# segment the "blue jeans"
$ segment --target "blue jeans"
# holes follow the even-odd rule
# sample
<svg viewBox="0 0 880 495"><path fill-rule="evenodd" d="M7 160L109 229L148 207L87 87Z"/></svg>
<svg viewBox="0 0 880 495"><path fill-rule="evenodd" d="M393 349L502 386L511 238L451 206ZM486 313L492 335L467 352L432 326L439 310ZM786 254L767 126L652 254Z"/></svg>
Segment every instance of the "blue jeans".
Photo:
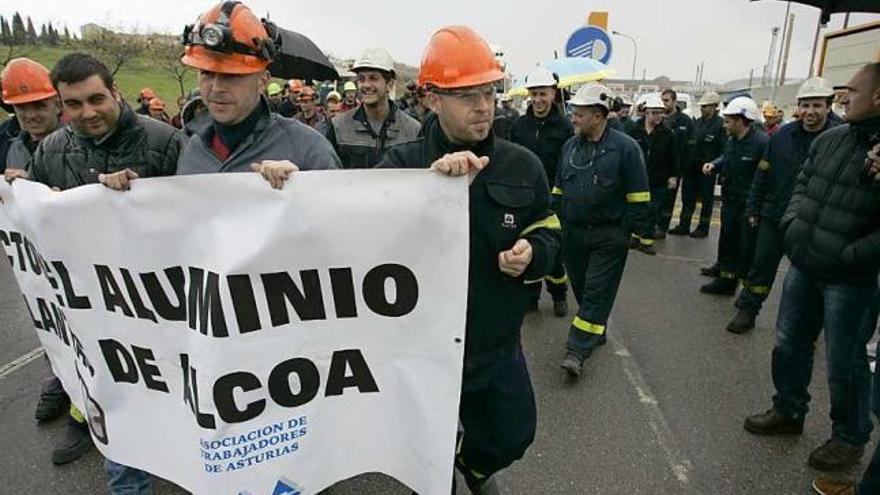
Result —
<svg viewBox="0 0 880 495"><path fill-rule="evenodd" d="M109 493L112 495L153 495L153 484L152 477L149 473L117 463L105 458L104 465L108 478Z"/></svg>
<svg viewBox="0 0 880 495"><path fill-rule="evenodd" d="M772 355L772 374L776 393L773 399L774 409L788 417L802 420L808 411L809 394L808 389L811 380L815 342L823 328L825 332L826 358L831 405L832 437L851 445L862 446L868 441L872 427L870 416L871 375L867 358L866 346L876 328L877 312L875 304L876 286L837 285L819 282L792 265L786 276L776 326L776 342Z"/></svg>

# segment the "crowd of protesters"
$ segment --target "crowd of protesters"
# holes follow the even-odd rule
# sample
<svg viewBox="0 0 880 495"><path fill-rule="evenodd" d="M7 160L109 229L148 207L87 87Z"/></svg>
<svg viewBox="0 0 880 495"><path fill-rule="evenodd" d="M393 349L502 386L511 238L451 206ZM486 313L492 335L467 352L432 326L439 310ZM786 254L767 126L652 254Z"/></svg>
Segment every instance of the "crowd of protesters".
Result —
<svg viewBox="0 0 880 495"><path fill-rule="evenodd" d="M0 123L0 164L7 181L32 180L59 191L96 183L123 192L140 178L232 172L259 173L272 188L282 188L292 174L315 170L369 168L429 168L444 176L470 175L470 280L460 417L463 435L454 463L474 494L502 493L494 474L520 459L534 439L537 419L535 399L520 340L524 314L537 310L542 286L548 288L556 317L567 317L569 285L577 303L559 365L570 379L582 379L584 362L607 341L608 323L630 250L652 257L668 234L703 239L710 235L717 184L722 188L717 262L700 270L712 279L700 291L715 296L735 296L736 313L725 329L739 335L750 331L772 288L783 256L790 261L782 286L771 365L775 393L768 411L746 417L744 428L755 435L801 435L808 408L815 342L824 329L833 436L809 455L808 464L823 471L837 471L859 463L872 430L871 403L880 415L880 380L873 383L866 349L877 327L880 254L880 63L865 64L843 87L817 77L804 81L797 96L797 112L789 122L771 102L761 106L746 95L726 101L712 91L701 96L697 119L684 113L673 88L634 101L597 82L576 89L560 87L558 75L538 66L525 77L526 102L498 91L505 76L485 41L469 27L451 26L436 31L425 50L418 78L400 88L394 59L383 48L367 48L354 60L352 81L273 81L268 71L273 51L261 49L274 31L240 2L223 2L206 11L185 33L182 63L199 71L197 88L176 100L176 113L150 88L142 88L133 108L119 91L108 68L92 56L73 52L48 69L27 57L11 60L0 75L3 102L14 116ZM67 417L67 435L51 455L54 464L71 463L93 448L87 419L71 402L57 377L48 376L42 385L35 418L41 422ZM880 494L880 453L875 452L861 482L817 478L813 489L821 495ZM151 475L107 459L105 464L111 494L151 494ZM211 46L200 33L223 19L234 42ZM671 226L681 190L678 224ZM842 116L831 111L836 102L846 111ZM261 37L236 37L257 31ZM515 217L521 228L508 228Z"/></svg>

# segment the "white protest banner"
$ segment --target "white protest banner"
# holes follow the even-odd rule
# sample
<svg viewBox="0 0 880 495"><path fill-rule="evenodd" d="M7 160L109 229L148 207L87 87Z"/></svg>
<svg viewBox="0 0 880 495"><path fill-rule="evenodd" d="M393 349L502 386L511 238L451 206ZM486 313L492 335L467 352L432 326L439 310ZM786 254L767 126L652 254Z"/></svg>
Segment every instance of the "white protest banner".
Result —
<svg viewBox="0 0 880 495"><path fill-rule="evenodd" d="M278 192L255 174L226 174L137 180L129 192L116 192L95 184L58 193L26 180L0 184L0 241L13 267L38 334L55 370L75 404L88 416L95 443L107 458L166 478L197 494L315 493L340 480L366 472L384 472L424 495L449 494L456 435L467 296L468 218L467 181L422 171L339 171L298 173Z"/></svg>

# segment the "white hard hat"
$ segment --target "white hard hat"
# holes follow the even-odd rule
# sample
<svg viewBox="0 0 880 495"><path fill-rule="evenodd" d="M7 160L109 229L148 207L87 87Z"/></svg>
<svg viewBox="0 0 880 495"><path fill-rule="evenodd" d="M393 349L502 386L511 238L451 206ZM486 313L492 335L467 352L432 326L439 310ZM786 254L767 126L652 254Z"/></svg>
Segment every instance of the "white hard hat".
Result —
<svg viewBox="0 0 880 495"><path fill-rule="evenodd" d="M758 119L759 115L758 107L755 101L750 98L743 96L735 98L729 102L722 112L722 115L729 116L739 115L749 120L754 121Z"/></svg>
<svg viewBox="0 0 880 495"><path fill-rule="evenodd" d="M387 51L381 48L369 48L364 50L361 54L355 61L351 69L352 71L356 72L363 69L371 69L394 73L394 61Z"/></svg>
<svg viewBox="0 0 880 495"><path fill-rule="evenodd" d="M511 101L511 96L506 93L501 93L499 94L498 94L497 98L499 102Z"/></svg>
<svg viewBox="0 0 880 495"><path fill-rule="evenodd" d="M832 83L827 79L820 77L814 77L805 81L800 87L797 94L797 99L810 98L826 98L834 96L835 92Z"/></svg>
<svg viewBox="0 0 880 495"><path fill-rule="evenodd" d="M574 106L601 106L607 109L610 109L611 102L614 97L614 93L608 88L599 84L594 83L581 86L569 103Z"/></svg>
<svg viewBox="0 0 880 495"><path fill-rule="evenodd" d="M717 92L709 91L702 95L698 103L699 106L714 105L718 105L721 101L720 97Z"/></svg>
<svg viewBox="0 0 880 495"><path fill-rule="evenodd" d="M555 87L557 84L557 79L551 71L541 66L536 66L525 76L525 87L529 89L541 87Z"/></svg>
<svg viewBox="0 0 880 495"><path fill-rule="evenodd" d="M645 99L644 106L645 109L658 109L665 110L665 105L664 105L661 97L656 95L650 95Z"/></svg>

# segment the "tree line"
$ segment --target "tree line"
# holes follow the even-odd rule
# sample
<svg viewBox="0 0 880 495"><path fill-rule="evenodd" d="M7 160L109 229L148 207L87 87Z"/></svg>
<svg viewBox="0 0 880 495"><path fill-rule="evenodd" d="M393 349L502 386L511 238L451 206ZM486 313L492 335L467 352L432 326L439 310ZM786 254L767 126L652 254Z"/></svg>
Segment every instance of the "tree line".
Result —
<svg viewBox="0 0 880 495"><path fill-rule="evenodd" d="M66 25L61 31L50 22L41 24L39 35L30 16L23 18L19 12L15 12L10 20L0 14L0 45L34 45L57 46L71 41L76 38L75 34L72 35Z"/></svg>
<svg viewBox="0 0 880 495"><path fill-rule="evenodd" d="M30 16L24 17L15 11L10 21L0 14L0 45L6 46L0 53L0 69L15 57L28 57L38 46L67 47L92 54L106 65L114 76L124 67L128 67L139 63L160 70L176 81L181 95L185 95L185 78L190 69L178 62L183 54L183 47L176 37L154 34L124 33L98 27L82 34L79 38L70 32L66 25L61 31L49 22L41 25L40 34L37 33Z"/></svg>

